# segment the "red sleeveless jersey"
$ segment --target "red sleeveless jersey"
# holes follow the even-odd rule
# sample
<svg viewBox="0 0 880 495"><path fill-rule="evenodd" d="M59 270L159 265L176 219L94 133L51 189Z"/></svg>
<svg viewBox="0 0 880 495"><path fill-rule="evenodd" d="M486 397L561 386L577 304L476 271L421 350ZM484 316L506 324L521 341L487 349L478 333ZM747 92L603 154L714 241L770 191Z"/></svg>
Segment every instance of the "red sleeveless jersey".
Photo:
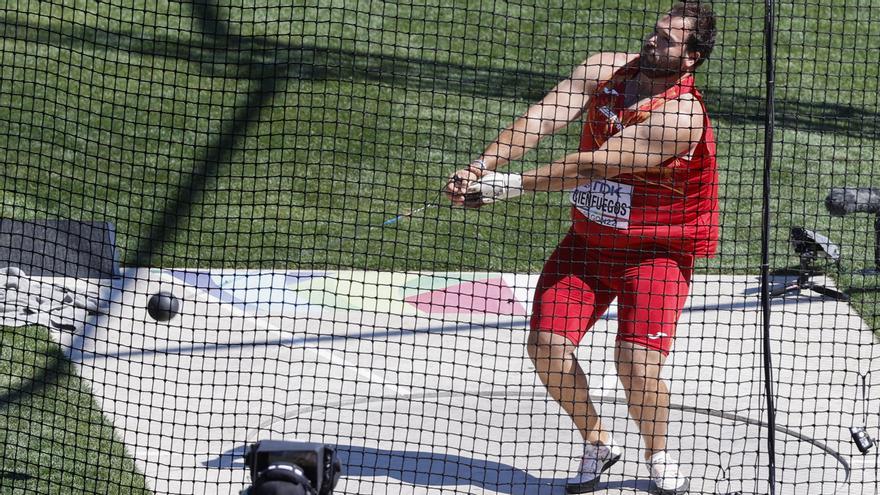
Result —
<svg viewBox="0 0 880 495"><path fill-rule="evenodd" d="M712 257L717 249L718 229L718 177L714 136L702 97L693 84L693 78L689 73L674 86L634 110L624 107L624 85L638 73L638 60L618 70L610 80L600 84L589 103L579 149L586 152L597 149L610 137L626 127L646 120L652 110L681 95L690 93L701 103L704 116L704 133L692 153L667 160L660 167L636 174L625 174L581 186L572 192L572 218L574 231L583 236L593 246L621 249L637 249L641 247L656 247L703 257Z"/></svg>

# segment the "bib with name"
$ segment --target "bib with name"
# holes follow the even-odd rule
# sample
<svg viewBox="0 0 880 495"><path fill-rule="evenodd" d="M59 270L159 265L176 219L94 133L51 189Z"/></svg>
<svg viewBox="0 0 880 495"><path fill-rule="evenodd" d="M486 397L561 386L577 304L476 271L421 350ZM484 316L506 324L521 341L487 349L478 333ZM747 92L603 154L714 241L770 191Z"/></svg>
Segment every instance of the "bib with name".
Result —
<svg viewBox="0 0 880 495"><path fill-rule="evenodd" d="M578 187L571 192L571 202L586 218L601 225L618 229L628 229L632 207L633 186L608 180L597 180Z"/></svg>

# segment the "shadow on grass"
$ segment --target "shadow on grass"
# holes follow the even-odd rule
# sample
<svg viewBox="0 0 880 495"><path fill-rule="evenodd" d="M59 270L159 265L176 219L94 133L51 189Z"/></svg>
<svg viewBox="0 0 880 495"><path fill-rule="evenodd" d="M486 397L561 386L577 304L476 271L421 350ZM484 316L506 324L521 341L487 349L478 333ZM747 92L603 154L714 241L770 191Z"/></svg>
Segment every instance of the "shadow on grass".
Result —
<svg viewBox="0 0 880 495"><path fill-rule="evenodd" d="M37 324L19 327L0 327L0 368L3 374L4 393L0 399L0 439L5 449L0 458L0 487L19 493L80 493L98 491L109 493L146 493L146 482L126 455L124 445L115 437L112 427L103 415L89 389L78 376L72 362L62 352L61 346L52 341L48 329Z"/></svg>
<svg viewBox="0 0 880 495"><path fill-rule="evenodd" d="M274 88L278 79L325 80L367 82L446 93L454 93L482 97L531 101L538 100L562 78L566 76L569 67L560 68L558 73L480 66L385 54L345 48L289 44L271 37L230 35L211 4L203 0L194 0L193 9L203 28L203 33L183 33L174 37L144 37L142 33L110 31L90 26L66 24L66 28L23 23L7 18L0 21L0 25L7 38L65 48L88 45L94 50L119 50L188 61L198 65L201 74L218 77L261 80ZM851 104L776 98L777 127L865 138L880 135L880 113L873 109ZM714 119L750 126L764 126L764 99L762 87L735 89L709 86L705 90L707 104Z"/></svg>
<svg viewBox="0 0 880 495"><path fill-rule="evenodd" d="M0 479L14 481L27 481L33 478L33 477L25 473L16 472L12 471L0 470Z"/></svg>
<svg viewBox="0 0 880 495"><path fill-rule="evenodd" d="M858 287L852 287L845 290L844 292L850 295L863 294L867 294L876 293L880 292L880 285L874 285L876 286Z"/></svg>
<svg viewBox="0 0 880 495"><path fill-rule="evenodd" d="M0 396L0 410L19 404L48 387L60 386L62 380L73 372L70 361L63 354L59 346L50 344L46 344L52 347L38 354L45 362L38 366L36 357L32 357L30 361L19 363L35 370L31 377L18 376L20 385L10 388ZM48 330L37 326L28 326L15 328L11 331L34 333L33 329L38 329L41 335L26 337L34 339L41 337L43 333L48 334ZM13 343L0 341L3 346L14 351L26 351L26 349L20 349ZM0 327L0 336L6 337L7 333L1 332L4 327ZM13 361L0 364L20 364L13 360Z"/></svg>

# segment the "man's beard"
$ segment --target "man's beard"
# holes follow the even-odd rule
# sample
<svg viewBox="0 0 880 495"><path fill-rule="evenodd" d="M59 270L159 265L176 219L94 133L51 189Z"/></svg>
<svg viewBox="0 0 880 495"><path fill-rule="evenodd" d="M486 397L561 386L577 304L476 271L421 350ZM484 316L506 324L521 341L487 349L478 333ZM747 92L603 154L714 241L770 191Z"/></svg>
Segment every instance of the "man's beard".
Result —
<svg viewBox="0 0 880 495"><path fill-rule="evenodd" d="M640 71L650 78L667 78L678 75L683 73L680 60L676 59L663 59L657 58L655 54L649 52L647 48L643 48L640 53L639 64Z"/></svg>

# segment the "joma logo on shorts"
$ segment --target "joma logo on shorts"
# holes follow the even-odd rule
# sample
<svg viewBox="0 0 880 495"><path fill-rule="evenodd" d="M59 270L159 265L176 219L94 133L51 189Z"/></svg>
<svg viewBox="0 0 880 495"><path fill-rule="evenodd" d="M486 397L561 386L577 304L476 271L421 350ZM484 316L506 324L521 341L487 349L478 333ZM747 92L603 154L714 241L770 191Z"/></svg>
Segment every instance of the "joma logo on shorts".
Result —
<svg viewBox="0 0 880 495"><path fill-rule="evenodd" d="M663 337L667 337L669 336L665 333L663 332L659 332L655 334L647 334L647 338L651 340L657 340Z"/></svg>

